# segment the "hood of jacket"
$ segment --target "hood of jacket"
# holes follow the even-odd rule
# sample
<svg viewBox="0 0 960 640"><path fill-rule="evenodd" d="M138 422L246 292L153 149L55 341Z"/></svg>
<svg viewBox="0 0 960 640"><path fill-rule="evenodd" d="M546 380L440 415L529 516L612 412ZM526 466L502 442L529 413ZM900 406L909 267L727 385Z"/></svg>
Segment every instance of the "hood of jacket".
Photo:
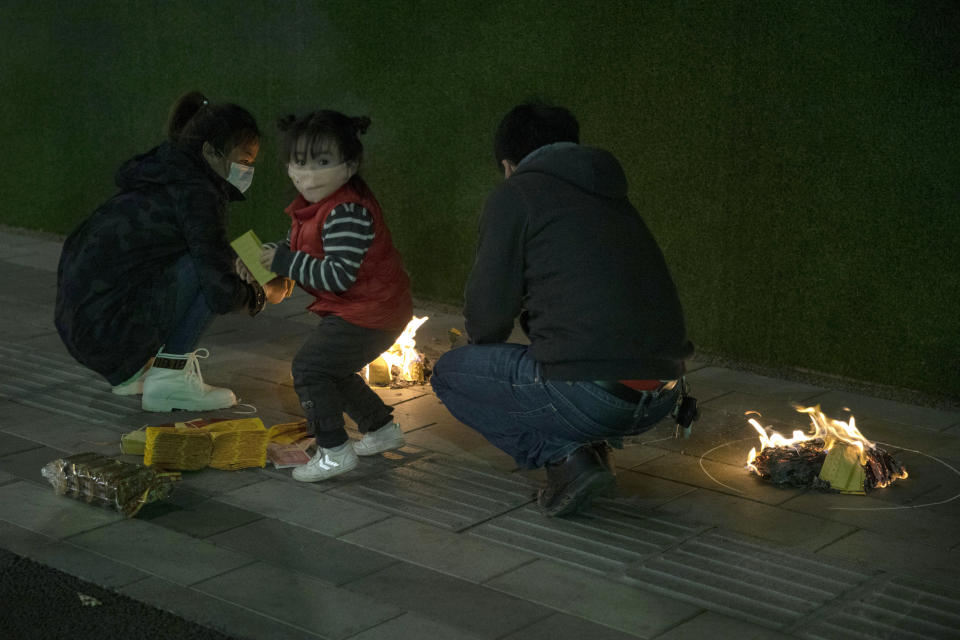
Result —
<svg viewBox="0 0 960 640"><path fill-rule="evenodd" d="M115 174L116 185L123 191L135 190L150 186L193 185L203 188L214 188L230 201L245 200L244 194L216 173L207 163L196 159L167 141L145 153L134 157L124 163Z"/></svg>
<svg viewBox="0 0 960 640"><path fill-rule="evenodd" d="M604 150L568 142L562 142L543 146L535 150L522 159L511 177L534 173L548 174L572 184L585 191L607 198L626 198L628 187L626 177L618 160L610 153Z"/></svg>

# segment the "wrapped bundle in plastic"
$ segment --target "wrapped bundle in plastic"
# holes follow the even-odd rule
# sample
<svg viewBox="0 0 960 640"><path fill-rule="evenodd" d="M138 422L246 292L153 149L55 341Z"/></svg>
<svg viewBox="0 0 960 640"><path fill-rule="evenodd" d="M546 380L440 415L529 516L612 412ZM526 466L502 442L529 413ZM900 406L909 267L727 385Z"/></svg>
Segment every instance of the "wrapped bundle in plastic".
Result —
<svg viewBox="0 0 960 640"><path fill-rule="evenodd" d="M50 462L41 469L42 474L51 484L57 493L99 506L113 509L128 517L135 515L143 505L165 498L172 492L172 483L180 479L179 473L160 473L142 466L124 462L96 453L89 452L77 454Z"/></svg>

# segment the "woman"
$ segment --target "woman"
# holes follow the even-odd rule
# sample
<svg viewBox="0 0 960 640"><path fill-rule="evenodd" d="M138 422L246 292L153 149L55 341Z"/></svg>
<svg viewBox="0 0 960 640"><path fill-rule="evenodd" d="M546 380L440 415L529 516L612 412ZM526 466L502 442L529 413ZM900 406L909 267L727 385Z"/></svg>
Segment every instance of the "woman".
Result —
<svg viewBox="0 0 960 640"><path fill-rule="evenodd" d="M293 285L278 277L262 288L241 278L234 269L234 255L227 240L226 203L241 199L251 182L261 134L251 114L234 104L211 104L197 91L180 97L170 113L167 142L122 164L115 177L120 192L101 206L67 238L60 258L55 323L68 351L81 363L104 376L121 396L142 393L142 408L147 411L212 410L233 406L237 399L231 390L203 384L197 359L207 354L196 346L215 315L244 310L255 316L268 301L275 303L289 295Z"/></svg>

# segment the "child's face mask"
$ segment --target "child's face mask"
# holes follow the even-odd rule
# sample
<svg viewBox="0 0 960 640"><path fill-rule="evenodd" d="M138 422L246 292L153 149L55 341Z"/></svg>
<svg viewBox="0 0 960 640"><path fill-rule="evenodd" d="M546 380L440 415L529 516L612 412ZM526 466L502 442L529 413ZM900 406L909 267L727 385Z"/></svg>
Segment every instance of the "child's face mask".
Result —
<svg viewBox="0 0 960 640"><path fill-rule="evenodd" d="M288 174L293 183L306 200L312 203L319 202L339 189L356 173L356 166L352 163L342 162L334 166L320 169L315 168L299 167L292 163L288 164Z"/></svg>

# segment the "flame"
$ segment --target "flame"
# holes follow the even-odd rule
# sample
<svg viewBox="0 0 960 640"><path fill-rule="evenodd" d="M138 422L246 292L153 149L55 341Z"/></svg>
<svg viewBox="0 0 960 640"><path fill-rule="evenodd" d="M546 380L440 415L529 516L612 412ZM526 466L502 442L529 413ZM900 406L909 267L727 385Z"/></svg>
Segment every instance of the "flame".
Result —
<svg viewBox="0 0 960 640"><path fill-rule="evenodd" d="M421 318L414 316L392 346L375 360L364 368L364 376L367 382L371 382L371 368L383 367L385 373L381 371L379 378L387 384L394 381L423 382L423 356L416 349L415 335L420 326L429 319L428 315Z"/></svg>
<svg viewBox="0 0 960 640"><path fill-rule="evenodd" d="M819 405L809 407L794 406L797 412L808 414L814 431L808 433L798 430L793 431L792 437L788 438L769 428L762 427L754 417L747 420L757 430L760 441L760 450L769 447L793 447L800 443L816 439L824 440L824 451L830 451L838 441L857 447L861 465L867 464L867 449L876 449L875 444L864 437L855 424L855 418L851 415L849 421L828 418L820 409ZM758 448L752 448L748 454L746 467L759 475L759 471L753 464L758 452ZM745 413L761 415L754 411L749 411Z"/></svg>

